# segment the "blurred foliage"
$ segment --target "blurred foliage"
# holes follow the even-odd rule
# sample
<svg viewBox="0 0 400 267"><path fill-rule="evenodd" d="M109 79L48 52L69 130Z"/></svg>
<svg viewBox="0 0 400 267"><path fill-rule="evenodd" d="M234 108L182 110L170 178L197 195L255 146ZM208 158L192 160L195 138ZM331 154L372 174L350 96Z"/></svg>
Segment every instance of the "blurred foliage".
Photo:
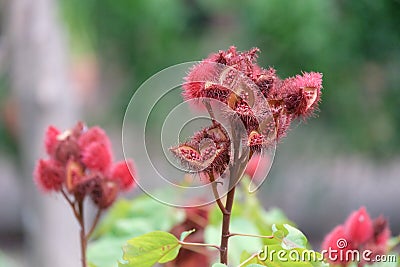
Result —
<svg viewBox="0 0 400 267"><path fill-rule="evenodd" d="M272 225L276 224L283 225L285 224L295 226L295 224L287 218L285 214L278 208L272 208L266 211L257 198L255 194L251 194L246 190L250 184L247 176L242 179L236 192L236 197L232 212L231 218L230 231L235 233L249 233L257 235L269 236L273 235ZM257 252L266 245L276 244L276 240L239 236L241 237L234 237L229 240L229 260L236 267L242 260L243 252L246 251L250 254ZM209 219L209 224L205 230L205 239L206 243L216 244L220 244L220 236L222 217L221 212L217 206L213 206L210 212Z"/></svg>
<svg viewBox="0 0 400 267"><path fill-rule="evenodd" d="M365 0L355 1L333 0L301 0L297 1L283 0L222 1L202 0L173 0L169 1L155 0L120 1L106 0L61 0L63 13L72 36L72 44L77 54L95 50L104 63L103 67L105 74L114 63L123 70L126 79L119 91L120 95L114 103L115 111L120 117L134 88L159 70L176 63L202 59L210 53L234 45L243 50L255 46L261 48L260 63L274 66L282 77L290 76L300 72L313 70L323 72L325 89L318 122L326 134L339 135L339 144L344 150L379 156L390 156L400 151L400 114L397 110L400 104L399 76L400 62L400 2L395 0Z"/></svg>
<svg viewBox="0 0 400 267"><path fill-rule="evenodd" d="M151 198L146 195L143 195L133 200L126 200L122 199L115 203L97 228L94 234L95 241L89 244L87 257L89 261L97 267L108 267L117 266L118 260L122 258L122 247L128 239L156 230L168 231L175 225L184 220L184 214L183 210L176 209L162 204Z"/></svg>
<svg viewBox="0 0 400 267"><path fill-rule="evenodd" d="M0 266L5 267L14 267L16 266L14 262L1 251L0 252Z"/></svg>
<svg viewBox="0 0 400 267"><path fill-rule="evenodd" d="M9 93L9 88L8 81L5 76L2 76L0 72L0 115L1 113L0 120L0 150L4 152L9 155L15 156L17 152L17 148L16 137L12 133L12 126L8 120L10 119L10 110L11 106L10 105L11 99L12 98L8 97Z"/></svg>
<svg viewBox="0 0 400 267"><path fill-rule="evenodd" d="M88 260L93 266L100 267L117 266L117 262L123 258L131 263L126 266L150 266L149 262L166 262L175 258L180 247L176 238L169 234L161 231L169 231L186 219L187 214L184 210L167 206L145 195L132 200L120 200L112 207L99 226L95 233L95 240L89 243L88 252ZM235 233L241 233L268 236L274 236L274 238L261 238L240 236L232 238L229 242L229 260L233 266L236 266L267 245L275 250L303 250L310 249L307 239L301 232L294 227L294 223L287 218L282 211L276 208L265 210L255 195L247 192L249 180L245 178L238 188L231 219L230 230ZM217 206L213 205L209 209L208 222L204 232L205 243L214 244L219 244L222 218L221 212ZM263 266L270 261L263 262L255 259L242 266L257 262ZM194 231L182 232L180 240L184 239ZM299 266L325 266L324 264L314 265L304 263ZM171 192L164 192L166 199L172 196ZM282 266L292 266L290 261ZM168 258L161 257L168 252ZM171 254L167 251L165 247L171 250ZM124 258L122 250L124 243ZM148 250L155 252L149 254Z"/></svg>

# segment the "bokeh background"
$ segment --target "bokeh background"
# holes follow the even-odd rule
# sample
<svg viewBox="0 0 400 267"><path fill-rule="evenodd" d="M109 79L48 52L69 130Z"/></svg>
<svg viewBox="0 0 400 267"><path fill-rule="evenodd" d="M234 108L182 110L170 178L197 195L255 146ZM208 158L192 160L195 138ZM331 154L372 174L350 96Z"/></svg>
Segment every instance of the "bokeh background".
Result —
<svg viewBox="0 0 400 267"><path fill-rule="evenodd" d="M131 96L142 82L164 68L178 63L202 59L212 52L234 45L243 50L256 46L262 51L259 57L260 66L274 66L281 77L288 77L304 71L318 71L324 74L323 100L317 117L305 123L298 122L284 141L279 145L270 175L258 194L266 208L276 206L284 210L288 217L299 225L317 248L325 234L344 220L351 211L365 205L373 217L382 214L388 218L394 235L400 232L399 196L400 175L400 0L362 0L356 1L334 0L252 0L248 1L176 0L84 0L0 0L0 249L15 266L77 266L78 250L73 232L78 230L62 200L54 196L41 196L33 186L32 171L36 159L44 154L42 143L45 127L50 123L62 128L70 127L78 120L84 120L90 125L99 124L111 134L117 157L122 156L120 135L124 111Z"/></svg>

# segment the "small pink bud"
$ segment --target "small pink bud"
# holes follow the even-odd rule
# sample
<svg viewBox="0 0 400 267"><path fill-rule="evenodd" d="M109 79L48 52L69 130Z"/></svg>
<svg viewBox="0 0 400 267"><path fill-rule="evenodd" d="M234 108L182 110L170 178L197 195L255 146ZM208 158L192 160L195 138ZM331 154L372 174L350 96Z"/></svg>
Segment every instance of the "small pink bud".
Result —
<svg viewBox="0 0 400 267"><path fill-rule="evenodd" d="M125 191L135 186L135 180L134 180L136 175L134 165L132 160L127 160L129 161L121 161L115 164L113 167L111 174L111 179L119 183L121 189Z"/></svg>
<svg viewBox="0 0 400 267"><path fill-rule="evenodd" d="M45 134L45 145L46 151L48 155L54 155L58 142L57 137L61 132L57 128L53 126L49 126Z"/></svg>
<svg viewBox="0 0 400 267"><path fill-rule="evenodd" d="M323 250L328 251L325 255L325 256L329 262L337 264L345 264L350 261L344 256L341 258L339 256L341 251L343 256L344 254L345 256L347 250L353 249L352 245L347 238L343 225L340 225L336 227L324 238L321 248ZM332 255L336 258L329 258L329 254L330 256L329 251L330 251L335 250L339 252Z"/></svg>
<svg viewBox="0 0 400 267"><path fill-rule="evenodd" d="M93 190L91 190L90 195L91 198L94 203L101 209L105 209L112 205L116 198L118 194L118 184L114 181L112 181L102 180L99 179L95 181L96 183Z"/></svg>
<svg viewBox="0 0 400 267"><path fill-rule="evenodd" d="M294 85L297 91L301 93L301 103L299 103L298 111L298 115L305 115L311 113L314 107L319 101L322 87L322 74L315 72L311 72L309 73L303 73L301 76L297 75L293 80Z"/></svg>
<svg viewBox="0 0 400 267"><path fill-rule="evenodd" d="M353 212L347 219L345 223L345 232L348 237L356 246L365 242L369 240L373 235L373 224L371 219L365 208L366 207L362 207L357 211Z"/></svg>
<svg viewBox="0 0 400 267"><path fill-rule="evenodd" d="M64 174L63 169L60 163L52 159L46 160L41 159L37 164L34 173L34 179L39 188L46 192L51 191L59 191L61 188L64 181Z"/></svg>
<svg viewBox="0 0 400 267"><path fill-rule="evenodd" d="M390 230L386 219L382 216L376 218L373 223L374 233L375 241L376 245L386 247L391 235L391 231Z"/></svg>
<svg viewBox="0 0 400 267"><path fill-rule="evenodd" d="M82 150L83 150L88 146L94 143L99 143L104 144L110 147L110 142L108 137L104 131L104 130L99 127L95 126L89 129L80 136L79 141L79 145Z"/></svg>
<svg viewBox="0 0 400 267"><path fill-rule="evenodd" d="M110 165L111 165L112 159L111 151L108 145L104 143L91 143L85 147L81 153L82 162L86 165L85 166L91 169L96 170L103 172L109 169Z"/></svg>

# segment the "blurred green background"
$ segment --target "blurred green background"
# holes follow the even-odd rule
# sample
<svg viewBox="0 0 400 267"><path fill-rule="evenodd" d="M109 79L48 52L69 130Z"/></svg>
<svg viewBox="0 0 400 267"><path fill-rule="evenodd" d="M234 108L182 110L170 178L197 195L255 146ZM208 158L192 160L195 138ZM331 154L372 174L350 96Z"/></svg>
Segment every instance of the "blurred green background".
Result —
<svg viewBox="0 0 400 267"><path fill-rule="evenodd" d="M99 124L109 132L115 145L119 145L121 124L126 107L135 90L147 79L157 72L174 64L203 59L209 54L236 45L240 51L256 47L260 48L259 62L262 67L273 66L282 78L292 76L304 71L318 71L324 73L322 102L316 118L312 118L306 123L293 125L294 129L278 148L278 153L266 185L259 193L264 205L281 207L317 245L334 225L342 222L351 210L367 205L374 217L382 213L389 218L395 234L400 231L400 219L396 205L398 201L400 141L400 0L250 0L246 1L226 0L41 0L40 3L54 3L67 45L69 74L78 96L76 100L81 108L77 114L90 125ZM29 180L30 189L34 188L31 178L20 174L20 165L23 161L23 143L19 140L22 134L20 118L24 116L13 88L10 57L4 44L12 34L5 30L10 20L6 7L17 0L0 0L0 163L11 161L16 171L10 175L0 166L4 176L20 181ZM21 217L26 216L20 202L29 202L22 192L15 194L7 188L22 188L20 183L1 185L4 193L8 191L16 198L4 197L0 204L0 219L8 219L6 228L0 230L0 241L6 246L17 243L17 249L22 249L24 233ZM15 230L17 234L8 240L8 234ZM17 206L15 213L6 213ZM30 1L18 0L25 4ZM56 99L61 103L65 99Z"/></svg>
<svg viewBox="0 0 400 267"><path fill-rule="evenodd" d="M352 1L330 0L301 0L297 1L265 0L240 1L182 0L165 1L155 0L139 1L87 0L63 0L62 11L70 33L73 50L76 54L93 51L103 62L115 64L122 73L123 81L116 89L121 96L113 98L113 115L122 113L133 90L154 73L173 64L205 58L211 52L225 49L234 44L242 51L255 46L261 49L259 60L262 66L274 66L281 77L291 76L303 71L319 71L324 73L324 92L319 119L312 123L314 128L317 123L322 132L342 151L361 153L376 157L389 157L400 151L400 113L398 109L400 105L400 28L400 2L387 0L381 1L368 0ZM111 66L102 64L105 69Z"/></svg>
<svg viewBox="0 0 400 267"><path fill-rule="evenodd" d="M336 148L342 151L360 153L379 158L387 158L399 152L400 113L397 109L400 105L400 29L400 2L395 0L376 1L372 0L348 1L340 0L301 0L297 1L263 0L240 1L178 0L115 1L111 0L60 0L60 9L68 32L73 56L78 58L87 54L94 54L99 61L102 74L108 74L111 68L116 73L118 82L106 90L112 91L111 105L106 105L97 120L111 121L106 115L121 118L130 97L135 89L150 76L168 66L183 62L202 59L212 52L225 49L234 44L242 51L255 46L262 50L259 60L262 66L274 66L281 77L291 76L303 71L319 71L324 73L324 93L318 120L313 123L327 136L326 140L334 142ZM4 119L0 125L2 148L13 147ZM7 79L3 75L0 79L0 93L2 101L7 91ZM104 80L111 75L102 75Z"/></svg>

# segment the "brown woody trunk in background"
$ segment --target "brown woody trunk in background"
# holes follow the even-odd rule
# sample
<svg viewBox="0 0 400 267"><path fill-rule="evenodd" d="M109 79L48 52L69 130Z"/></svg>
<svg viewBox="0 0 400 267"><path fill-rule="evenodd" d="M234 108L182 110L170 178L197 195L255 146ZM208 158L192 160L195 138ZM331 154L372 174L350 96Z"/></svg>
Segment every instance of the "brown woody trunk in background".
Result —
<svg viewBox="0 0 400 267"><path fill-rule="evenodd" d="M6 33L5 39L7 46L11 87L17 102L20 148L22 158L21 175L24 187L24 207L22 211L23 223L26 229L26 241L30 252L26 261L26 266L59 267L66 267L79 266L79 254L78 227L73 220L73 216L61 197L49 196L43 196L37 191L32 181L32 172L36 161L39 157L44 155L43 142L44 132L48 124L54 124L62 129L73 125L78 117L78 108L79 102L74 95L68 73L68 53L58 10L56 0L10 0L4 2Z"/></svg>

